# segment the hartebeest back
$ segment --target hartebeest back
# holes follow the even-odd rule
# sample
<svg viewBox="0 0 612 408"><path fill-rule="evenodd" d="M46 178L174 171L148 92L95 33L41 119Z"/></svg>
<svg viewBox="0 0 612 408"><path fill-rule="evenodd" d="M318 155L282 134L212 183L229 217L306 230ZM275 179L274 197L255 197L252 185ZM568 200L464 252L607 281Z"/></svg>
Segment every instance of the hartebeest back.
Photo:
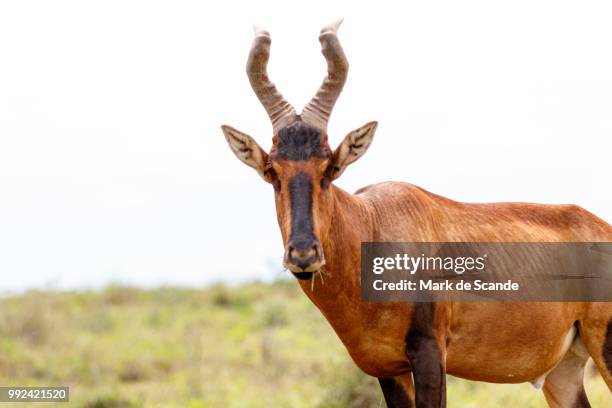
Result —
<svg viewBox="0 0 612 408"><path fill-rule="evenodd" d="M247 73L253 89L266 110L273 124L273 146L268 154L249 136L228 126L221 127L231 149L241 161L255 169L262 178L273 186L278 220L285 246L284 265L298 278L304 291L330 323L357 365L368 374L378 377L388 406L444 407L446 402L445 373L473 380L506 383L531 382L537 387L542 387L550 407L589 406L582 383L584 365L591 356L607 384L612 390L612 303L467 303L447 302L425 303L363 303L360 297L360 242L563 242L612 241L612 226L578 206L515 203L471 204L452 201L409 184L390 182L371 185L350 195L332 183L351 164L367 151L376 130L377 122L371 122L349 133L334 151L328 145L327 124L333 107L346 80L348 63L337 36L338 22L322 29L319 37L328 66L328 74L315 96L298 115L269 79L266 71L271 41L267 32L257 28L247 65ZM325 277L324 282L314 279L318 273Z"/></svg>

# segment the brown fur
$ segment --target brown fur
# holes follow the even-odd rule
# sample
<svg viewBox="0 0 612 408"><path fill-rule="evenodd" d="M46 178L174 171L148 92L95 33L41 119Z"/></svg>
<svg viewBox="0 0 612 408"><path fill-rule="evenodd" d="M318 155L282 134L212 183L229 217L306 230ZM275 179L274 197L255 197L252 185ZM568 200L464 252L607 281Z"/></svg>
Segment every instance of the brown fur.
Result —
<svg viewBox="0 0 612 408"><path fill-rule="evenodd" d="M329 168L342 170L366 150L354 146L358 137L369 143L376 125L369 124L350 134L333 154L300 156L294 142L288 142L283 154L266 155L249 136L226 127L227 137L235 152L247 145L259 155L239 158L252 167L274 186L278 222L286 248L292 234L292 211L308 211L308 223L301 223L324 255L306 269L296 270L291 261L286 264L300 279L319 268L323 279L300 281L301 287L330 323L357 365L365 372L385 380L381 382L386 398L393 402L398 390L406 390L406 396L418 406L445 406L445 373L473 380L503 383L531 382L544 385L544 391L550 406L585 405L587 400L582 387L583 367L590 354L605 381L612 390L610 322L612 318L612 303L563 302L485 303L436 302L430 310L418 303L370 303L361 301L360 274L360 244L366 242L612 242L612 226L576 205L544 205L525 203L472 204L453 201L407 183L389 182L368 186L351 195L332 184L334 177ZM292 203L291 182L298 176L312 199ZM301 139L312 152L329 151L326 134L320 136L321 149L313 148L311 137ZM570 348L577 332L580 342ZM572 357L576 350L582 350L582 356ZM405 381L413 373L414 381Z"/></svg>
<svg viewBox="0 0 612 408"><path fill-rule="evenodd" d="M389 182L366 187L353 196L334 186L327 193L315 190L313 209L317 235L323 244L327 262L323 272L326 279L316 281L312 291L310 282L300 283L305 293L323 313L347 348L355 363L368 374L385 378L404 375L412 370L410 356L406 349L405 337L415 322L411 321L415 304L403 303L362 303L360 297L360 242L365 241L409 241L541 242L612 241L612 229L609 224L577 206L569 205L543 205L519 203L471 204L457 202L441 197L409 184ZM582 335L588 337L585 343L609 386L612 378L602 354L607 328L602 322L612 318L612 303L601 303L594 306L588 303L532 303L452 303L441 305L437 315L444 315L444 324L434 326L447 373L473 380L504 383L532 381L552 370L563 358L563 346L565 335L577 320L587 329ZM287 233L283 199L277 199L278 217L284 237ZM314 176L317 164L305 163L291 163L291 173L301 167Z"/></svg>
<svg viewBox="0 0 612 408"><path fill-rule="evenodd" d="M321 29L322 52L328 63L328 74L316 95L299 115L270 82L266 72L271 38L265 30L257 29L247 66L250 82L272 121L274 132L272 151L267 155L251 137L228 126L221 127L235 155L274 186L277 215L285 247L285 266L301 279L319 271L325 278L309 282L300 281L301 287L330 323L357 365L368 374L378 377L389 406L445 407L445 373L473 380L506 383L531 381L539 385L544 378L544 392L550 407L589 406L582 384L584 366L590 354L612 391L612 303L493 303L361 303L360 276L360 242L573 242L612 241L612 226L575 205L543 205L523 203L468 204L447 199L406 183L389 182L368 186L351 195L330 184L353 162L366 152L378 124L373 121L349 133L333 154L327 142L327 120L347 78L348 62L337 37L339 21ZM292 227L299 224L300 243L292 242ZM297 191L311 193L311 197L299 197ZM297 222L292 223L292 212L299 213Z"/></svg>

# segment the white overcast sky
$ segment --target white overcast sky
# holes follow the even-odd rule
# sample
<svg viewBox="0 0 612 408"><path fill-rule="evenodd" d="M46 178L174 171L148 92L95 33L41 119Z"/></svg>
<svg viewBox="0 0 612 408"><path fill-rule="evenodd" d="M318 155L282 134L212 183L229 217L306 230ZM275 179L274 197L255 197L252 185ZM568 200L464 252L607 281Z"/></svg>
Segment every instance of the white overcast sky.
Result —
<svg viewBox="0 0 612 408"><path fill-rule="evenodd" d="M265 149L270 147L271 127L264 111L250 89L244 70L255 22L271 31L273 42L269 72L281 91L299 109L313 96L326 70L317 39L320 27L340 17L346 18L339 35L351 64L348 82L335 110L328 130L335 146L347 132L373 119L380 123L374 143L366 156L349 169L336 184L350 191L370 183L392 179L412 182L436 193L463 201L522 201L578 204L612 222L611 159L612 143L612 3L564 1L332 2L196 1L7 1L0 2L0 290L19 290L31 287L93 287L113 281L151 286L162 284L200 285L216 281L239 282L257 277L269 279L279 275L282 245L275 216L272 188L234 158L218 128L227 123L254 136Z"/></svg>

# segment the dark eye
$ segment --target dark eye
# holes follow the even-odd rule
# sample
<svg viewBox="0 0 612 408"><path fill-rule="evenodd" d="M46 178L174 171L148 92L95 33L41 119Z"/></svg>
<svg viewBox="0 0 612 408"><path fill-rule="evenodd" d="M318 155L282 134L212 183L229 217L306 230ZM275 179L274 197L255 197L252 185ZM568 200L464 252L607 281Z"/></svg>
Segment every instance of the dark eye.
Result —
<svg viewBox="0 0 612 408"><path fill-rule="evenodd" d="M321 180L321 188L326 188L330 185L332 180L332 176L335 170L334 166L332 162L330 162L325 171Z"/></svg>
<svg viewBox="0 0 612 408"><path fill-rule="evenodd" d="M276 172L272 166L269 166L264 172L265 177L269 180L269 182L273 185L275 192L279 192L281 187L280 180L277 173Z"/></svg>

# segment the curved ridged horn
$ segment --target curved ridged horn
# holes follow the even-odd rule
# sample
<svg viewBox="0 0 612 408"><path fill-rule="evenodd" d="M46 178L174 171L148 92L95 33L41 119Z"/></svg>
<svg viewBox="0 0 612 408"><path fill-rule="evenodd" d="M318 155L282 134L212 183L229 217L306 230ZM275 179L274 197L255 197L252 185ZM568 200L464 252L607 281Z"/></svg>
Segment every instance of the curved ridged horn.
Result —
<svg viewBox="0 0 612 408"><path fill-rule="evenodd" d="M269 59L271 39L268 32L258 27L254 26L255 37L252 45L247 64L246 69L252 88L265 109L272 123L275 135L281 127L282 128L297 118L295 110L283 97L277 90L275 86L270 80L267 74L267 64Z"/></svg>
<svg viewBox="0 0 612 408"><path fill-rule="evenodd" d="M326 131L329 118L335 103L339 96L346 80L349 66L345 55L337 36L337 31L343 20L341 19L336 22L324 27L321 31L319 38L322 48L322 53L327 61L328 69L328 74L314 97L304 108L301 115L303 120L307 123Z"/></svg>

